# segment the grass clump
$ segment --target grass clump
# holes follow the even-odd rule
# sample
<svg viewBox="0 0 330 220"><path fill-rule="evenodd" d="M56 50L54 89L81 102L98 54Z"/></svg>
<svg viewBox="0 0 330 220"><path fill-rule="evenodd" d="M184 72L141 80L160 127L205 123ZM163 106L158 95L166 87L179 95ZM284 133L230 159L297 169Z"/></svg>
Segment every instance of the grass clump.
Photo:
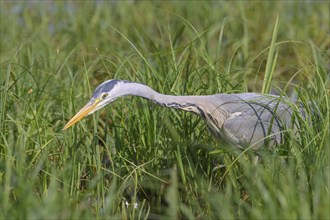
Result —
<svg viewBox="0 0 330 220"><path fill-rule="evenodd" d="M223 219L246 218L257 219L272 218L329 219L329 108L329 6L328 2L193 2L189 4L181 2L109 2L89 1L84 4L57 2L1 2L0 25L1 40L0 107L0 215L2 219L84 218L163 219ZM85 119L68 131L62 132L63 125L90 97L92 91L99 83L111 78L132 80L145 83L162 93L182 95L244 92L248 91L284 94L297 99L307 108L305 121L296 111L300 126L297 135L288 132L286 142L275 150L265 152L261 164L252 165L244 153L236 154L213 140L202 121L195 115L160 107L139 98L128 97L120 99L104 110Z"/></svg>

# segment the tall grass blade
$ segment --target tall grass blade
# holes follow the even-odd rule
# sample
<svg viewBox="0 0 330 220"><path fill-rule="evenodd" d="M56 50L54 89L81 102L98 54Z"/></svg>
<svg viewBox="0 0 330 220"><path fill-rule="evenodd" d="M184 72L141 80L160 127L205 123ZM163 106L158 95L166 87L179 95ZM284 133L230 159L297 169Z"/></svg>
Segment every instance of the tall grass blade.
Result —
<svg viewBox="0 0 330 220"><path fill-rule="evenodd" d="M277 53L275 53L275 47L278 31L279 14L276 19L270 46L269 48L269 52L268 54L266 67L264 77L262 88L262 93L267 94L270 92L273 75L276 63L277 57Z"/></svg>

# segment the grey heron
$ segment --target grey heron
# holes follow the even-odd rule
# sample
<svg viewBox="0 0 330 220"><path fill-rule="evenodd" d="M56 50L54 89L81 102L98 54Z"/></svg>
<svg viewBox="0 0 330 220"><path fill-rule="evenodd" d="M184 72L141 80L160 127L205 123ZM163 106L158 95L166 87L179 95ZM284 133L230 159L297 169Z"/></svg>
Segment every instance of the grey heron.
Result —
<svg viewBox="0 0 330 220"><path fill-rule="evenodd" d="M287 98L274 95L267 95L255 93L223 94L219 94L199 96L180 96L160 94L145 84L123 80L116 80L112 79L104 82L97 87L88 103L65 125L64 130L70 127L86 116L102 108L120 97L129 95L142 97L164 107L179 109L195 113L204 119L213 134L219 138L234 146L244 149L249 147L255 150L266 144L277 145L283 142L283 131L290 128L292 124L292 111L291 101Z"/></svg>

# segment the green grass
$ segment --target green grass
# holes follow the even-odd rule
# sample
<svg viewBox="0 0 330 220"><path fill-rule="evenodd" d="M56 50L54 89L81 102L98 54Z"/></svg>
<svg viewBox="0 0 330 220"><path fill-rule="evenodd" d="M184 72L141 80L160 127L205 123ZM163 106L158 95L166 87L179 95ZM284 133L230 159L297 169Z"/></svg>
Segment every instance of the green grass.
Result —
<svg viewBox="0 0 330 220"><path fill-rule="evenodd" d="M34 2L0 2L1 63L0 88L0 219L86 219L90 218L157 219L234 219L238 218L265 219L330 219L329 174L330 119L329 88L330 57L329 50L329 2L219 2L215 1L193 2L134 2L128 1L69 3L58 1ZM263 160L256 166L248 158L249 152L231 152L214 140L207 130L204 122L194 115L160 107L136 97L121 98L103 110L86 118L67 131L62 131L63 126L89 99L93 90L99 83L112 78L143 82L160 92L179 95L247 92L273 92L300 99L305 106L312 101L318 106L318 113L308 107L306 122L297 114L301 128L296 136L288 130L285 144L277 148L263 151Z"/></svg>

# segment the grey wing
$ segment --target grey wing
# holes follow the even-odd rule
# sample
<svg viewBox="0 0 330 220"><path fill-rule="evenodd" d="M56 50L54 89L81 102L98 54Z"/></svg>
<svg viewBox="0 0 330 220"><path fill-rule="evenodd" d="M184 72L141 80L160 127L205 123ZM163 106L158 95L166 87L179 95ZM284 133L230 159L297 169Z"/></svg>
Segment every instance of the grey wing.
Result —
<svg viewBox="0 0 330 220"><path fill-rule="evenodd" d="M233 116L229 117L225 122L223 126L224 133L228 141L242 148L245 148L250 146L254 149L258 149L265 144L267 140L271 145L279 144L282 140L282 136L280 132L281 128L273 121L269 119L264 118L263 116L251 115L244 113L240 114L238 113Z"/></svg>
<svg viewBox="0 0 330 220"><path fill-rule="evenodd" d="M282 103L278 103L275 99L263 99L265 98L254 101L243 101L232 103L227 103L222 106L222 108L228 109L229 116L223 125L223 130L227 140L232 143L242 148L250 146L254 149L257 149L266 144L275 145L282 143L283 139L283 131L286 128L291 117L290 110L288 106Z"/></svg>

